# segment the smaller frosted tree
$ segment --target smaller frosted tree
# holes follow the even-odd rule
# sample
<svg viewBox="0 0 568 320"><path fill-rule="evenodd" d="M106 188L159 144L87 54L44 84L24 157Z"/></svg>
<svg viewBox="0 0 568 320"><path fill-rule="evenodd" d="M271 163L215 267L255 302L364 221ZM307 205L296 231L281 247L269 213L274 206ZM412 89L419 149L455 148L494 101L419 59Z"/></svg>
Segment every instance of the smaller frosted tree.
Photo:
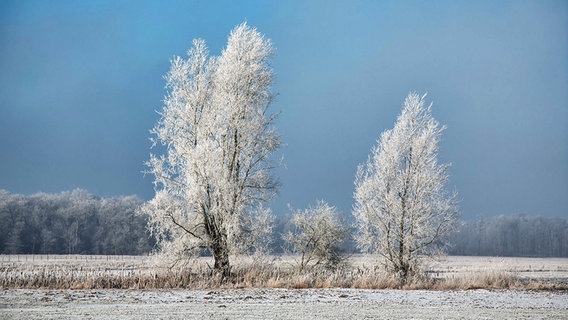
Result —
<svg viewBox="0 0 568 320"><path fill-rule="evenodd" d="M282 236L283 238L291 247L293 253L299 255L298 268L300 272L308 269L321 268L334 270L345 260L341 253L340 246L346 235L346 230L339 220L338 212L335 207L331 206L324 201L318 201L317 205L304 210L299 210L295 211L291 222L295 229Z"/></svg>
<svg viewBox="0 0 568 320"><path fill-rule="evenodd" d="M421 97L414 93L410 93L405 100L402 112L393 128L382 133L367 162L358 168L355 184L355 203L353 213L356 219L359 232L356 238L359 247L364 250L381 255L384 259L387 269L405 278L415 272L422 257L436 254L445 247L445 237L458 226L458 213L456 195L448 193L444 186L448 179L447 169L448 165L438 163L437 158L439 141L444 128L431 116L431 104L426 108L424 101L425 95Z"/></svg>

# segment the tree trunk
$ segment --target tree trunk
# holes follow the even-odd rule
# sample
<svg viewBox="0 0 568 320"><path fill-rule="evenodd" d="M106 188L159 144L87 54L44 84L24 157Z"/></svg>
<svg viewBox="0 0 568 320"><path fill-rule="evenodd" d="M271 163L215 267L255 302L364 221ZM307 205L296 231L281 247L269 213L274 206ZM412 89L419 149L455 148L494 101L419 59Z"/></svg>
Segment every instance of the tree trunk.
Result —
<svg viewBox="0 0 568 320"><path fill-rule="evenodd" d="M229 256L226 244L226 242L219 239L212 247L213 254L214 258L214 269L215 273L221 277L221 282L225 282L229 279L230 273L230 267Z"/></svg>

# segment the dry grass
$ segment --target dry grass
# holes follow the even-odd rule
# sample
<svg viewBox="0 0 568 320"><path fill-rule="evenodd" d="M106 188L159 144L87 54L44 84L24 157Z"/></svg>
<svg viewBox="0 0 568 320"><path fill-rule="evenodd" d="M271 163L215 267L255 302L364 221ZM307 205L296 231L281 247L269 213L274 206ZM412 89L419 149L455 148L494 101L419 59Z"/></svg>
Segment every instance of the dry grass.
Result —
<svg viewBox="0 0 568 320"><path fill-rule="evenodd" d="M431 290L506 289L549 290L568 290L568 259L560 259L549 265L547 259L529 260L530 265L523 265L518 261L496 263L489 258L468 258L450 257L446 260L424 267L424 272L404 281L376 266L376 260L365 256L351 257L351 264L333 272L324 270L299 272L293 268L290 257L276 257L259 260L246 257L233 260L232 278L224 284L211 271L212 260L208 258L199 258L183 266L168 268L160 264L158 260L147 257L126 257L52 256L48 259L1 256L0 265L0 288L83 289L163 289L186 288L196 289L217 288L338 288ZM526 271L533 265L537 265L534 277L526 277ZM541 273L554 274L557 278L548 278L540 277Z"/></svg>

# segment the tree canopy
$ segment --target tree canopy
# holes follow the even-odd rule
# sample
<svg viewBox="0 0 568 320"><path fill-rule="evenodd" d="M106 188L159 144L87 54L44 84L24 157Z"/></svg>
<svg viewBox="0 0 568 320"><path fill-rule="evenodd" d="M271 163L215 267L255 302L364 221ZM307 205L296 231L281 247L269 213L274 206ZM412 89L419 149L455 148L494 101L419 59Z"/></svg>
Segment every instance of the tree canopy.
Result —
<svg viewBox="0 0 568 320"><path fill-rule="evenodd" d="M367 162L359 166L355 183L355 203L353 213L356 219L359 233L356 238L360 249L379 254L385 258L388 269L405 277L415 271L422 256L434 254L444 246L444 237L457 228L458 214L456 195L446 192L445 185L448 178L447 165L439 164L437 160L439 140L444 129L431 115L431 105L425 106L425 97L411 92L405 99L402 111L393 128L382 133Z"/></svg>
<svg viewBox="0 0 568 320"><path fill-rule="evenodd" d="M161 117L152 131L156 136L155 143L164 146L167 152L160 156L152 155L148 163L149 171L155 178L156 195L143 209L150 217L151 229L163 251L176 259L182 260L202 249L209 250L215 259L215 270L225 280L230 272L229 255L234 253L261 251L267 234L270 230L270 211L262 205L275 194L278 183L270 174L274 165L269 156L280 146L280 139L273 127L274 116L268 110L273 98L271 87L274 75L269 62L273 54L272 43L254 28L243 23L231 30L226 47L219 57L210 57L204 41L199 39L194 41L186 59L178 57L172 60L171 68L166 76L167 90Z"/></svg>

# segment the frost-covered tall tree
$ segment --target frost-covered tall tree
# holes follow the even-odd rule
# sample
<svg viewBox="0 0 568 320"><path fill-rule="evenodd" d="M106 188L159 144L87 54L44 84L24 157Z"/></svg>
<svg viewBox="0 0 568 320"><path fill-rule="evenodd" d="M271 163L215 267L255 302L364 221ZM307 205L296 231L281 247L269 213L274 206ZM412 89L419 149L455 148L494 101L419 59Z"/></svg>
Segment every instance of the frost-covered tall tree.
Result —
<svg viewBox="0 0 568 320"><path fill-rule="evenodd" d="M231 31L227 45L219 57L210 57L204 41L195 39L186 59L175 57L171 63L171 69L166 76L168 93L165 97L160 119L152 131L156 136L155 143L165 147L165 154L160 156L152 155L147 164L155 178L156 196L144 206L143 211L151 216L151 229L157 237L163 251L181 260L201 249L208 249L215 259L214 269L225 280L230 272L229 254L261 250L271 228L271 212L262 205L276 193L277 183L270 174L274 165L269 157L280 145L280 138L273 128L274 117L268 110L273 98L271 91L273 73L270 63L273 52L272 42L244 22Z"/></svg>
<svg viewBox="0 0 568 320"><path fill-rule="evenodd" d="M444 238L457 227L458 214L456 194L446 192L445 185L448 179L447 169L448 165L438 163L437 157L439 149L438 145L444 128L431 116L431 105L425 106L425 97L411 92L405 100L402 111L393 129L383 132L365 164L359 166L355 182L355 203L353 213L356 219L359 232L356 238L358 244L362 249L379 254L383 257L389 270L406 277L415 271L422 257L434 254L444 247Z"/></svg>

